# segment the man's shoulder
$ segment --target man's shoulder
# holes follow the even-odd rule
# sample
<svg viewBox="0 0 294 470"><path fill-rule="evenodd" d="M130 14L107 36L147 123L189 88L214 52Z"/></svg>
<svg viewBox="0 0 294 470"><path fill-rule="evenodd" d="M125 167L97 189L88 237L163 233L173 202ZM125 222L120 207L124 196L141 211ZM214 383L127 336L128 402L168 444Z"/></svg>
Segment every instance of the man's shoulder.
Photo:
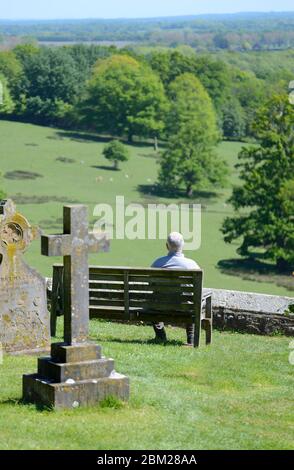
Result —
<svg viewBox="0 0 294 470"><path fill-rule="evenodd" d="M167 256L163 256L158 258L152 263L151 267L153 268L157 268L164 267L164 266L168 260L170 258Z"/></svg>
<svg viewBox="0 0 294 470"><path fill-rule="evenodd" d="M186 269L201 269L199 265L193 260L189 258L184 257L182 260L183 260L183 264L188 268Z"/></svg>
<svg viewBox="0 0 294 470"><path fill-rule="evenodd" d="M175 256L172 257L168 255L164 256L156 259L153 263L151 267L154 268L159 268L188 269L200 269L199 265L193 260L185 257L183 256L179 257Z"/></svg>

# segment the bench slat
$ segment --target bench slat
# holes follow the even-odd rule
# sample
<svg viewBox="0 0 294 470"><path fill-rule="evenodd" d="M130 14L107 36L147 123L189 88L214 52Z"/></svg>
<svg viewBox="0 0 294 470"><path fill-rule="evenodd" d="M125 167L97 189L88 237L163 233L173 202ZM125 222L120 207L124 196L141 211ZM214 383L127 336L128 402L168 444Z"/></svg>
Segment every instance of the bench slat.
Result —
<svg viewBox="0 0 294 470"><path fill-rule="evenodd" d="M114 300L104 299L96 299L90 298L90 306L107 306L105 307L109 306L112 307L112 306L116 307L120 307L124 308L124 300L116 299L118 300L112 299Z"/></svg>
<svg viewBox="0 0 294 470"><path fill-rule="evenodd" d="M128 271L130 275L151 275L154 273L159 276L168 277L167 272L171 274L171 277L182 275L187 276L193 276L192 272L193 273L201 273L201 270L193 270L173 269L165 270L167 269L147 268L120 267L110 267L90 266L89 269L90 274L111 274L109 275L116 274L121 275L123 272Z"/></svg>
<svg viewBox="0 0 294 470"><path fill-rule="evenodd" d="M159 312L151 310L147 312L142 312L139 310L130 308L130 314L129 319L132 321L148 321L153 322L164 321L164 322L180 324L193 323L194 319L193 315L182 313L181 314L174 312ZM112 307L110 308L104 307L90 306L90 317L95 318L121 320L125 320L123 308Z"/></svg>
<svg viewBox="0 0 294 470"><path fill-rule="evenodd" d="M175 304L161 303L160 302L156 303L152 302L152 304L147 301L139 302L141 301L133 300L135 301L130 301L130 306L134 308L136 307L139 308L143 308L149 311L149 309L152 310L160 312L164 311L173 312L191 312L192 315L194 311L194 305L192 304L177 304L175 307Z"/></svg>
<svg viewBox="0 0 294 470"><path fill-rule="evenodd" d="M171 301L179 303L190 301L193 302L193 295L191 292L185 293L180 292L178 293L162 293L150 291L142 291L144 292L134 291L136 292L129 291L129 300L145 300L151 302L166 302L171 303ZM100 299L120 299L124 300L125 294L123 290L119 291L115 290L95 290L91 289L89 293L91 298Z"/></svg>

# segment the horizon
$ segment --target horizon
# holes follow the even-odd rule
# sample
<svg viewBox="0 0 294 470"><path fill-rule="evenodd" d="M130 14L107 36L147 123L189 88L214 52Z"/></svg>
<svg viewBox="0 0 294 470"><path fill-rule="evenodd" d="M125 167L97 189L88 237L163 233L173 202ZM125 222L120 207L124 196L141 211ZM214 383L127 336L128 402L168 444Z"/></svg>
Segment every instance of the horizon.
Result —
<svg viewBox="0 0 294 470"><path fill-rule="evenodd" d="M272 11L242 11L234 12L212 13L191 14L158 16L126 17L64 17L62 18L56 17L40 18L42 17L20 18L0 18L0 22L7 21L13 22L18 21L28 22L31 21L40 21L44 22L49 21L105 21L133 20L131 21L140 20L170 19L185 18L199 18L203 17L224 16L252 15L262 15L281 14L294 13L294 9L292 10Z"/></svg>
<svg viewBox="0 0 294 470"><path fill-rule="evenodd" d="M126 0L122 3L118 0L108 0L107 4L97 5L96 0L62 0L51 0L49 4L40 4L39 0L12 0L1 6L1 14L0 21L19 21L90 20L125 20L182 17L192 17L214 15L262 14L279 13L289 13L293 12L292 1L288 0L257 0L239 0L235 1L229 0L224 0L220 2L217 0L210 0L203 6L199 0L182 0L179 5L178 0L149 0L148 4L140 4L135 0Z"/></svg>

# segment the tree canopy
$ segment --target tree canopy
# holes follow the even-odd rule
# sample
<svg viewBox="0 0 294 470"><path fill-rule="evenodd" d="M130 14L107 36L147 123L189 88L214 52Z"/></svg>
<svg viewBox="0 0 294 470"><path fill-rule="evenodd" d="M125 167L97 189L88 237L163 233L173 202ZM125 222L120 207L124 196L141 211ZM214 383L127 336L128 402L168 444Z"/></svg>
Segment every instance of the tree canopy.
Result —
<svg viewBox="0 0 294 470"><path fill-rule="evenodd" d="M0 72L0 115L3 114L8 114L12 112L14 108L14 104L8 87L6 78Z"/></svg>
<svg viewBox="0 0 294 470"><path fill-rule="evenodd" d="M155 73L147 66L127 55L113 55L112 57L99 61L94 70L94 74L88 85L88 96L82 104L82 111L85 122L96 130L119 136L127 135L130 141L134 135L147 137L156 136L164 130L164 115L167 108L167 103L162 83Z"/></svg>
<svg viewBox="0 0 294 470"><path fill-rule="evenodd" d="M113 162L115 167L113 168L118 169L119 163L120 162L124 162L128 160L129 159L129 155L127 147L121 142L117 140L114 140L110 142L104 147L103 154L106 159Z"/></svg>
<svg viewBox="0 0 294 470"><path fill-rule="evenodd" d="M279 95L274 97L264 106L259 111L253 126L254 133L259 142L258 146L243 148L239 156L240 177L244 185L235 188L230 200L236 213L235 217L230 217L225 220L223 227L224 239L229 243L236 239L241 241L239 252L243 256L263 257L275 261L280 268L294 266L294 224L293 209L294 187L294 107L289 103L288 96Z"/></svg>
<svg viewBox="0 0 294 470"><path fill-rule="evenodd" d="M219 138L216 121L216 115L209 95L196 77L188 73L180 76L170 85L169 92L171 103L171 107L167 123L168 145L161 158L161 167L159 177L159 184L168 190L184 188L188 196L192 196L194 190L199 190L210 185L221 185L223 181L224 167L223 162L219 160L215 152L215 147Z"/></svg>

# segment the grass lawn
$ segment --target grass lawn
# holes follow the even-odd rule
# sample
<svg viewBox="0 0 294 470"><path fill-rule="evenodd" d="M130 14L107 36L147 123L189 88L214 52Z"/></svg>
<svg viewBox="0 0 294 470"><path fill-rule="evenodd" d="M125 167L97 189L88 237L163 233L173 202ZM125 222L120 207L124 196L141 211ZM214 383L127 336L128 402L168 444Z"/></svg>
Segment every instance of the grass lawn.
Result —
<svg viewBox="0 0 294 470"><path fill-rule="evenodd" d="M3 180L3 185L8 195L16 201L21 212L26 215L31 223L38 224L46 233L56 233L62 229L62 205L68 201L88 204L92 215L95 204L100 203L114 204L116 195L123 195L127 204L131 202L152 203L178 202L181 200L155 197L150 191L157 178L158 166L152 146L136 145L129 147L131 155L130 161L122 165L122 171L113 171L102 155L104 143L100 140L55 129L19 123L0 121L0 170L6 176ZM239 179L234 166L242 144L237 142L223 142L217 150L227 161L232 171L228 187L214 195L202 194L191 201L182 200L182 202L203 203L202 224L202 246L197 252L187 252L187 255L195 259L205 270L205 286L282 295L291 295L290 287L294 285L294 278L279 276L268 270L260 274L250 267L237 272L229 269L221 271L218 266L219 261L241 260L236 253L237 243L229 245L224 243L220 229L224 216L231 214L231 208L226 202L231 193L232 187ZM116 265L149 266L154 259L165 253L164 240L146 241L114 240L111 245L111 253L92 256L91 263L106 265ZM43 274L50 275L52 264L55 260L40 257L40 242L35 242L27 254L28 261L39 269ZM33 179L26 179L18 171L38 174ZM145 193L138 190L138 186L145 187Z"/></svg>
<svg viewBox="0 0 294 470"><path fill-rule="evenodd" d="M117 371L128 375L131 380L131 398L128 404L113 403L86 409L59 412L37 411L33 405L24 405L18 402L21 396L21 378L23 373L36 372L36 357L5 357L0 370L0 449L196 449L294 449L293 368L289 363L289 339L282 337L265 337L215 332L213 347L202 346L199 350L187 349L179 345L184 339L184 331L176 328L168 328L169 343L165 346L153 344L147 341L154 337L151 327L114 324L92 320L91 325L91 338L102 345L104 355L115 358Z"/></svg>

